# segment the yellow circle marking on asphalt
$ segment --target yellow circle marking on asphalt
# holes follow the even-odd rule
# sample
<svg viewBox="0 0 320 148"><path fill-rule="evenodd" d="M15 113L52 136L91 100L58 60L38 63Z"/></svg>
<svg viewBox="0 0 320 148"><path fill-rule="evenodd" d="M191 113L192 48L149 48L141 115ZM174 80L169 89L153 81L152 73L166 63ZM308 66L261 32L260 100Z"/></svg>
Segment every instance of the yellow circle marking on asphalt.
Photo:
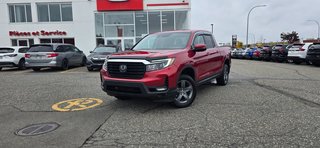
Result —
<svg viewBox="0 0 320 148"><path fill-rule="evenodd" d="M52 104L52 109L58 111L64 112L77 111L85 110L91 108L93 108L103 103L104 102L100 99L94 98L80 98L76 99L73 99L60 102L53 105Z"/></svg>

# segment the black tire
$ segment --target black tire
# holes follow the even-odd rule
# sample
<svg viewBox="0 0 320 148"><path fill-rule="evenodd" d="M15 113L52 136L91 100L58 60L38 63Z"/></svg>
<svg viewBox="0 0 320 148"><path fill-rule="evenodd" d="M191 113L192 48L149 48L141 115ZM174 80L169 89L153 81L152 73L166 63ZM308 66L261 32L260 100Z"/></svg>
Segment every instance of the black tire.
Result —
<svg viewBox="0 0 320 148"><path fill-rule="evenodd" d="M293 63L297 65L300 65L302 62L301 61L293 60Z"/></svg>
<svg viewBox="0 0 320 148"><path fill-rule="evenodd" d="M312 62L308 60L306 60L306 65L312 65Z"/></svg>
<svg viewBox="0 0 320 148"><path fill-rule="evenodd" d="M25 61L24 59L21 59L18 64L18 69L23 70L27 69L26 68Z"/></svg>
<svg viewBox="0 0 320 148"><path fill-rule="evenodd" d="M32 68L32 70L37 72L41 70L41 68Z"/></svg>
<svg viewBox="0 0 320 148"><path fill-rule="evenodd" d="M0 72L2 69L2 67L0 67Z"/></svg>
<svg viewBox="0 0 320 148"><path fill-rule="evenodd" d="M85 66L87 62L87 59L84 57L83 56L82 62L80 66Z"/></svg>
<svg viewBox="0 0 320 148"><path fill-rule="evenodd" d="M69 65L68 60L64 59L62 62L61 67L62 70L68 70L69 69Z"/></svg>
<svg viewBox="0 0 320 148"><path fill-rule="evenodd" d="M229 65L225 64L223 70L222 74L215 80L217 80L217 84L221 86L223 86L227 85L229 80L229 76L230 70Z"/></svg>
<svg viewBox="0 0 320 148"><path fill-rule="evenodd" d="M93 71L94 69L90 67L87 67L88 72L89 71Z"/></svg>
<svg viewBox="0 0 320 148"><path fill-rule="evenodd" d="M320 67L320 62L312 62L312 64L318 67Z"/></svg>
<svg viewBox="0 0 320 148"><path fill-rule="evenodd" d="M196 86L194 81L190 76L186 75L181 75L177 84L177 88L178 94L174 100L174 105L179 108L184 108L190 106L193 102L196 96L197 92Z"/></svg>

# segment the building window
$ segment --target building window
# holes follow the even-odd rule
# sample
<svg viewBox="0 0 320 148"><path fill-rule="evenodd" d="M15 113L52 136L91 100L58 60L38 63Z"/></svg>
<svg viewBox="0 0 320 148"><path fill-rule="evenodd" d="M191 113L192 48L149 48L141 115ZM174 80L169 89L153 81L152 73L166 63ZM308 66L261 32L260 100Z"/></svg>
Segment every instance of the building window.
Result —
<svg viewBox="0 0 320 148"><path fill-rule="evenodd" d="M149 12L148 16L149 18L149 33L154 33L159 32L161 31L161 27L160 12Z"/></svg>
<svg viewBox="0 0 320 148"><path fill-rule="evenodd" d="M148 34L148 17L147 12L136 12L135 15L135 22L136 36L141 38L142 37Z"/></svg>
<svg viewBox="0 0 320 148"><path fill-rule="evenodd" d="M14 46L29 46L34 44L34 39L11 39L11 45Z"/></svg>
<svg viewBox="0 0 320 148"><path fill-rule="evenodd" d="M49 43L47 44L55 43L59 43L70 44L75 45L75 41L74 38L41 38L40 41L40 43Z"/></svg>
<svg viewBox="0 0 320 148"><path fill-rule="evenodd" d="M175 29L174 22L174 11L163 11L161 16L162 16L161 20L162 19L161 23L162 21L162 31L173 31Z"/></svg>
<svg viewBox="0 0 320 148"><path fill-rule="evenodd" d="M39 3L37 4L38 16L38 21L41 22L54 22L69 21L73 21L72 4L70 3Z"/></svg>
<svg viewBox="0 0 320 148"><path fill-rule="evenodd" d="M10 23L27 22L32 22L31 5L32 4L8 4L9 11L9 15Z"/></svg>
<svg viewBox="0 0 320 148"><path fill-rule="evenodd" d="M188 11L176 11L175 14L176 30L188 29Z"/></svg>

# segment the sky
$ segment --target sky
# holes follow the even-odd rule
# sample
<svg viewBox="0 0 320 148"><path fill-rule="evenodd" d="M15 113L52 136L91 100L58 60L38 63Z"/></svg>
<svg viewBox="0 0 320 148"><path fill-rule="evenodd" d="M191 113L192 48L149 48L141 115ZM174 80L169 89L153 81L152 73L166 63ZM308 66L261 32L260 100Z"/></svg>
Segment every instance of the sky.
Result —
<svg viewBox="0 0 320 148"><path fill-rule="evenodd" d="M214 24L214 35L218 43L230 43L233 35L237 35L239 40L245 43L246 35L246 22L248 13L253 6L262 4L266 4L268 7L257 8L253 10L250 16L249 39L249 43L265 41L267 42L274 41L281 41L280 34L283 32L289 32L296 31L299 33L300 39L317 38L318 30L316 23L306 21L309 20L316 20L320 22L320 0L191 0L191 29L202 29L211 31L211 24Z"/></svg>

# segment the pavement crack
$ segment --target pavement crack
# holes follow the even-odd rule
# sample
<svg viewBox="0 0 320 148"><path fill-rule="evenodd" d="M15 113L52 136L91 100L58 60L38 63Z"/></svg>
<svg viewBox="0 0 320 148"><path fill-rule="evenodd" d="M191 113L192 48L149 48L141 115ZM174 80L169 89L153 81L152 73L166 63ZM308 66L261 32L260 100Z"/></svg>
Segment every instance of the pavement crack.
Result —
<svg viewBox="0 0 320 148"><path fill-rule="evenodd" d="M117 110L118 109L114 110L110 116L106 118L104 122L99 125L97 129L93 132L92 133L82 144L80 147L84 147L86 145L84 144L88 144L87 143L93 136L97 131L101 129L101 128L114 114Z"/></svg>
<svg viewBox="0 0 320 148"><path fill-rule="evenodd" d="M320 108L320 104L309 100L299 96L286 92L282 90L277 89L270 86L264 85L259 83L255 81L248 81L262 88L268 89L268 90L276 92L286 96L301 103L306 105L310 107L316 108Z"/></svg>

